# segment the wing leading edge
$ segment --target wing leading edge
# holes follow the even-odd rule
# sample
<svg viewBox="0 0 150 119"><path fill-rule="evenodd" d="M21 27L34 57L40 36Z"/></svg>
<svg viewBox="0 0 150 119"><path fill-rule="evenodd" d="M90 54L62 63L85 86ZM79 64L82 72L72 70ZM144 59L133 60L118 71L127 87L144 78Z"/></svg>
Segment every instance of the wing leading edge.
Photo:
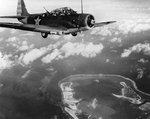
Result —
<svg viewBox="0 0 150 119"><path fill-rule="evenodd" d="M22 30L26 30L33 31L35 29L33 27L22 24L16 23L10 23L4 22L0 22L0 27L9 28L18 29Z"/></svg>
<svg viewBox="0 0 150 119"><path fill-rule="evenodd" d="M101 27L105 25L111 24L117 22L115 21L107 21L109 22L104 22L96 23L95 22L94 27Z"/></svg>
<svg viewBox="0 0 150 119"><path fill-rule="evenodd" d="M9 28L17 29L22 30L30 31L37 32L41 32L49 34L55 34L60 35L64 33L62 32L64 32L68 29L61 27L58 28L46 26L40 25L25 24L15 23L1 22L0 22L0 27Z"/></svg>

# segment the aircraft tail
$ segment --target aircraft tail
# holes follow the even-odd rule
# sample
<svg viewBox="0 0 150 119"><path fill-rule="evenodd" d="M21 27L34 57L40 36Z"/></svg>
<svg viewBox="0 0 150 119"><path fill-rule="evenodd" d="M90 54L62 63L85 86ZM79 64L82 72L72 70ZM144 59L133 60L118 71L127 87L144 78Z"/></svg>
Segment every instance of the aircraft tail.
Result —
<svg viewBox="0 0 150 119"><path fill-rule="evenodd" d="M26 8L26 6L24 2L24 0L18 0L17 12L17 16L28 16L29 14Z"/></svg>
<svg viewBox="0 0 150 119"><path fill-rule="evenodd" d="M18 0L17 12L17 16L0 16L0 18L16 18L21 22L25 24L27 23L27 19L30 14L28 12L25 5L24 0Z"/></svg>

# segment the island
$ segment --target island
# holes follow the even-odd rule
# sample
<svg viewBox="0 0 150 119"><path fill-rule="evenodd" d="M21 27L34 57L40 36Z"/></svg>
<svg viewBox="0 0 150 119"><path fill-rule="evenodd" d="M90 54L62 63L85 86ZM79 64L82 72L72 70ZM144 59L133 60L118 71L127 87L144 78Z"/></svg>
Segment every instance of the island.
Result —
<svg viewBox="0 0 150 119"><path fill-rule="evenodd" d="M61 80L58 84L61 90L62 94L62 101L63 105L62 107L65 113L66 113L71 117L69 118L78 119L150 119L150 94L145 93L139 90L134 81L128 78L119 75L103 74L79 74L77 75L73 75L65 78Z"/></svg>

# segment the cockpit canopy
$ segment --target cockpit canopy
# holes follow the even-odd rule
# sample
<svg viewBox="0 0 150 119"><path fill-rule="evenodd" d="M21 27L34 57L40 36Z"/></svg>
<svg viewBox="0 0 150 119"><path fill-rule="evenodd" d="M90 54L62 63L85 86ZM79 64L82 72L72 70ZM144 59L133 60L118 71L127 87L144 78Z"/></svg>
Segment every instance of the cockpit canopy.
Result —
<svg viewBox="0 0 150 119"><path fill-rule="evenodd" d="M77 12L72 9L68 7L61 7L63 8L59 8L54 10L49 13L54 16L59 16L72 15L77 14Z"/></svg>

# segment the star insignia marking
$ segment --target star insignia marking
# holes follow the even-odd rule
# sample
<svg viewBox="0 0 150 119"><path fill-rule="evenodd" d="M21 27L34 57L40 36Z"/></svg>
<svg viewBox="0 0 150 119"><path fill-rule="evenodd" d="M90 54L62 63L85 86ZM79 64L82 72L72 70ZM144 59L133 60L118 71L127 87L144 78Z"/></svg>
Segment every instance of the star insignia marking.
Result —
<svg viewBox="0 0 150 119"><path fill-rule="evenodd" d="M35 19L35 25L37 25L37 27L40 23L41 19L39 17L39 15L37 19Z"/></svg>

